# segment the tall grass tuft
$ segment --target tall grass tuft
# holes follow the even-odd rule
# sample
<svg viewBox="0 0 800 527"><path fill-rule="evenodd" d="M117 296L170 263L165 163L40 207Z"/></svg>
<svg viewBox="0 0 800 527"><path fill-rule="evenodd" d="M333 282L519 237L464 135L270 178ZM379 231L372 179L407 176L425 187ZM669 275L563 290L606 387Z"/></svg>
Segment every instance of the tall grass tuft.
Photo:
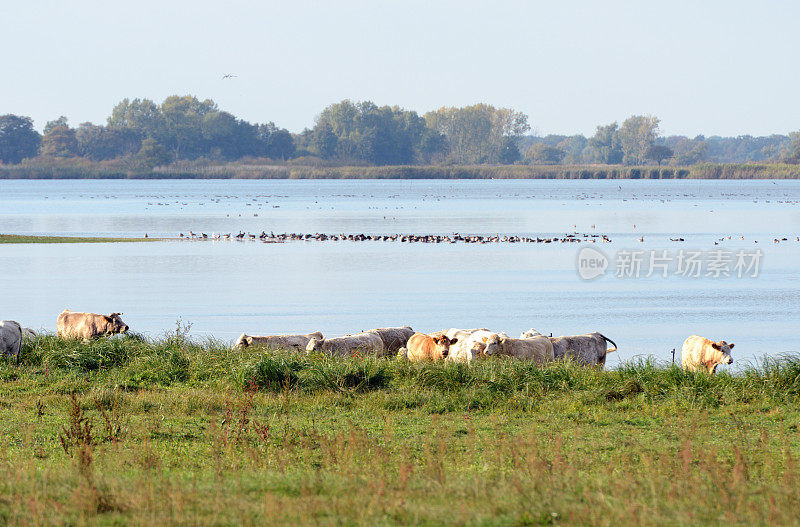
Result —
<svg viewBox="0 0 800 527"><path fill-rule="evenodd" d="M264 354L256 361L244 367L239 375L239 384L245 389L253 387L263 390L277 392L297 388L300 378L299 373L309 366L308 360L295 353L284 353L271 351Z"/></svg>
<svg viewBox="0 0 800 527"><path fill-rule="evenodd" d="M350 358L324 357L319 360L311 360L306 369L302 378L302 386L311 391L337 391L351 394L353 393L370 391L387 387L394 376L390 362L374 357Z"/></svg>
<svg viewBox="0 0 800 527"><path fill-rule="evenodd" d="M41 349L44 363L50 368L87 372L121 366L148 349L148 344L135 338L122 337L101 338L96 340L86 341L75 339L63 339L52 336L44 336L37 339L37 346Z"/></svg>

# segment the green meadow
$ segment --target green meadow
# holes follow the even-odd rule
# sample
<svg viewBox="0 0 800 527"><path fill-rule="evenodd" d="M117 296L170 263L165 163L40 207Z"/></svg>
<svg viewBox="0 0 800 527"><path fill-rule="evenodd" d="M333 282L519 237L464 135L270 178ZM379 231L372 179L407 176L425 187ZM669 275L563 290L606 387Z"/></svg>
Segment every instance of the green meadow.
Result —
<svg viewBox="0 0 800 527"><path fill-rule="evenodd" d="M541 368L523 361L492 359L467 365L447 363L410 363L392 358L334 358L252 348L238 350L216 340L193 341L182 327L153 341L133 335L82 343L44 335L25 343L20 358L0 360L0 523L14 525L238 525L298 523L328 525L611 525L796 524L800 507L799 434L800 358L786 356L732 374L687 373L671 365L639 361L608 372L557 362Z"/></svg>

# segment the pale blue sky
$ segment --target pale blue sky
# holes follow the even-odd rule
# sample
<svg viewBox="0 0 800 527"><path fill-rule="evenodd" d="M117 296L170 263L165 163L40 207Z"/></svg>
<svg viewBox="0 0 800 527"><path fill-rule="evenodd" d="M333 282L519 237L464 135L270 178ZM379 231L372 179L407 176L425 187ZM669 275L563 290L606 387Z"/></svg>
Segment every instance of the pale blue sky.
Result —
<svg viewBox="0 0 800 527"><path fill-rule="evenodd" d="M32 116L37 128L64 113L73 125L85 121L104 123L113 106L124 97L144 97L159 101L171 94L190 94L215 100L221 108L252 122L272 121L295 132L311 125L322 107L345 98L397 105L423 113L439 107L483 102L523 110L538 133L593 133L594 127L638 113L653 113L661 118L663 134L724 135L786 133L800 128L800 3L788 1L551 1L347 1L325 2L169 1L66 1L4 0L0 5L0 45L1 53L0 112ZM225 73L238 77L222 81Z"/></svg>

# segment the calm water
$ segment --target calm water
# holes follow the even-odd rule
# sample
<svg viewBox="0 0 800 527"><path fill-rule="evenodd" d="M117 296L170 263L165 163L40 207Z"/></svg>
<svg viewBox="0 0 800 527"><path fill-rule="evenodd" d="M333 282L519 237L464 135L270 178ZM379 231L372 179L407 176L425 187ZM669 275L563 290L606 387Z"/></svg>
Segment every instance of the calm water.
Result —
<svg viewBox="0 0 800 527"><path fill-rule="evenodd" d="M383 325L407 324L425 332L451 327L487 327L514 335L531 327L558 335L599 330L617 342L621 351L609 356L610 364L642 354L668 360L686 336L694 333L735 342L734 358L749 360L768 354L800 351L800 221L800 181L97 181L0 181L0 233L124 236L176 236L181 232L266 232L501 234L540 236L580 232L608 234L613 243L594 244L612 260L606 276L587 282L575 272L579 244L411 244L367 242L165 242L117 244L0 245L0 318L16 319L28 326L54 331L57 314L64 308L98 312L122 311L132 329L156 336L173 327L177 319L192 323L192 333L234 340L239 334L319 331L332 336ZM758 276L715 278L660 277L617 278L614 269L618 250L641 251L668 250L673 257L680 248L704 251L762 250Z"/></svg>

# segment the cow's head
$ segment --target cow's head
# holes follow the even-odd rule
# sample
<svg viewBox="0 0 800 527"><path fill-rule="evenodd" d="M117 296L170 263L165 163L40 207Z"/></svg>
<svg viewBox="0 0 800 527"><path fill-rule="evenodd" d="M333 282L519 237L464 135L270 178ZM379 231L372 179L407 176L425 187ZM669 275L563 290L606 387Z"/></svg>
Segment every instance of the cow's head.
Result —
<svg viewBox="0 0 800 527"><path fill-rule="evenodd" d="M496 333L494 333L483 339L485 343L485 347L484 351L485 355L489 356L500 355L502 352L502 345L503 337L502 337Z"/></svg>
<svg viewBox="0 0 800 527"><path fill-rule="evenodd" d="M533 328L532 328L527 331L523 332L520 337L521 339L529 338L537 336L543 336L542 334Z"/></svg>
<svg viewBox="0 0 800 527"><path fill-rule="evenodd" d="M714 350L715 350L716 354L714 358L718 364L732 364L733 360L731 356L731 351L734 346L734 343L727 343L723 340L718 342L713 342L711 345Z"/></svg>
<svg viewBox="0 0 800 527"><path fill-rule="evenodd" d="M249 337L244 333L243 333L236 342L234 347L237 348L243 349L249 346L251 338Z"/></svg>
<svg viewBox="0 0 800 527"><path fill-rule="evenodd" d="M470 351L471 351L472 358L484 357L486 354L486 338L482 339L482 340L474 342L472 347Z"/></svg>
<svg viewBox="0 0 800 527"><path fill-rule="evenodd" d="M306 349L306 353L311 353L319 351L322 351L323 339L311 338L308 343Z"/></svg>
<svg viewBox="0 0 800 527"><path fill-rule="evenodd" d="M128 332L129 326L122 321L121 316L124 313L112 313L108 316L105 316L106 326L106 334L112 335L110 334L124 333Z"/></svg>
<svg viewBox="0 0 800 527"><path fill-rule="evenodd" d="M439 335L441 336L432 337L436 346L435 350L436 354L440 355L442 358L446 358L449 354L449 350L451 345L456 343L459 340L456 338L450 339L445 335Z"/></svg>

